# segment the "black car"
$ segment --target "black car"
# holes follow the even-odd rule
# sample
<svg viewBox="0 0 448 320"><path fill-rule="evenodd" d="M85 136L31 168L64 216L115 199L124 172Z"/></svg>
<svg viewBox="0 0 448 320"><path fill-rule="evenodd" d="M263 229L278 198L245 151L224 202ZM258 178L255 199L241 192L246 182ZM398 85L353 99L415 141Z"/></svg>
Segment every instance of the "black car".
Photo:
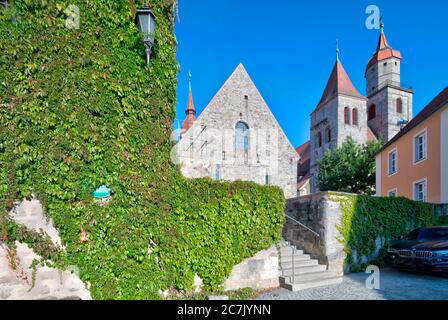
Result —
<svg viewBox="0 0 448 320"><path fill-rule="evenodd" d="M386 263L399 269L412 271L448 274L448 226L438 226L440 227L420 228L416 229L401 240L393 241L386 255Z"/></svg>

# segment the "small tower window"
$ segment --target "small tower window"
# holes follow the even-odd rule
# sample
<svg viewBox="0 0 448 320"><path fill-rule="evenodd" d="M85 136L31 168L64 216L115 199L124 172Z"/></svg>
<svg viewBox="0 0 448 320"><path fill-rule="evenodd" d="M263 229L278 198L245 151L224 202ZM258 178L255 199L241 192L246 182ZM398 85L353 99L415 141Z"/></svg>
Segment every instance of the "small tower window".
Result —
<svg viewBox="0 0 448 320"><path fill-rule="evenodd" d="M322 147L322 136L321 132L318 132L317 139L318 137L317 141L318 139L317 143L318 141L318 146L319 148Z"/></svg>
<svg viewBox="0 0 448 320"><path fill-rule="evenodd" d="M369 107L368 112L368 120L372 120L372 119L376 118L376 108L375 104L373 104Z"/></svg>
<svg viewBox="0 0 448 320"><path fill-rule="evenodd" d="M400 98L399 97L396 101L396 111L397 113L401 113L403 112L402 103L402 99Z"/></svg>
<svg viewBox="0 0 448 320"><path fill-rule="evenodd" d="M344 110L344 123L348 125L350 124L350 111L349 107L345 107Z"/></svg>
<svg viewBox="0 0 448 320"><path fill-rule="evenodd" d="M354 108L352 111L352 123L354 126L358 126L358 112L357 108Z"/></svg>
<svg viewBox="0 0 448 320"><path fill-rule="evenodd" d="M327 143L331 142L331 128L328 126L326 129L326 139Z"/></svg>

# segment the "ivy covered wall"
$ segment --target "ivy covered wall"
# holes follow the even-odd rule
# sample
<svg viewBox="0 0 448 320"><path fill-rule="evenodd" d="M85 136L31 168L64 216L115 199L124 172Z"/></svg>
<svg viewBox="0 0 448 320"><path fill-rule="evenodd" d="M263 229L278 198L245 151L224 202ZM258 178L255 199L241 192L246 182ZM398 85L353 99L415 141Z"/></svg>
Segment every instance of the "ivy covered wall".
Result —
<svg viewBox="0 0 448 320"><path fill-rule="evenodd" d="M143 1L77 0L14 0L10 10L0 10L0 176L0 240L12 247L15 240L26 242L41 256L62 268L72 265L78 266L83 280L91 283L92 298L101 299L145 299L160 298L159 292L173 286L180 289L191 288L195 273L203 278L206 288L217 288L230 273L232 266L279 240L283 221L284 198L281 189L248 183L219 183L206 179L186 180L169 160L172 143L169 139L172 121L175 115L177 64L175 56L176 42L173 31L173 0L149 0L157 21L157 33L150 66L146 66L144 48L134 21L135 9L143 5ZM42 201L47 214L52 217L66 248L66 252L57 252L45 238L13 223L8 216L14 202L32 194ZM101 184L107 184L114 192L109 206L97 206L92 199L92 191ZM70 29L65 26L68 5L77 5L80 13L80 29ZM88 241L79 241L83 230L87 232ZM148 255L149 242L157 244Z"/></svg>

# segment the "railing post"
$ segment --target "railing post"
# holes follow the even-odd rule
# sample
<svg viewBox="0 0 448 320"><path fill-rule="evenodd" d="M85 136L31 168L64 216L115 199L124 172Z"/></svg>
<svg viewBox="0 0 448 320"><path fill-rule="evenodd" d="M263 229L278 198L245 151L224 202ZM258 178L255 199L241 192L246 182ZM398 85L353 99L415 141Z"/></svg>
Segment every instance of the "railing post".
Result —
<svg viewBox="0 0 448 320"><path fill-rule="evenodd" d="M295 247L293 246L291 246L292 252L292 284L296 283L295 282L295 270L294 259L294 255Z"/></svg>

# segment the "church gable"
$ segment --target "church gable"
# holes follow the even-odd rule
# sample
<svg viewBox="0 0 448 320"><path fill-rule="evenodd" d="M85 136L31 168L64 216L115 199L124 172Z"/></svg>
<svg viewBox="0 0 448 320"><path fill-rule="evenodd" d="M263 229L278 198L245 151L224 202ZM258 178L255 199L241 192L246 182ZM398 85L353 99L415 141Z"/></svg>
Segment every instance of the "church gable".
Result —
<svg viewBox="0 0 448 320"><path fill-rule="evenodd" d="M208 127L212 127L221 129L234 130L237 123L240 122L246 123L250 129L264 130L271 129L278 131L279 137L279 141L288 146L288 156L293 157L296 161L298 158L294 148L268 106L251 78L242 64L239 64L233 72L200 115L196 121L198 126L206 123Z"/></svg>
<svg viewBox="0 0 448 320"><path fill-rule="evenodd" d="M281 186L287 197L294 197L297 193L297 164L299 157L258 90L241 63L226 81L207 106L195 121L193 125L182 137L177 146L183 173L187 176L194 177L208 176L220 180L241 180L252 181L262 184L269 184Z"/></svg>

